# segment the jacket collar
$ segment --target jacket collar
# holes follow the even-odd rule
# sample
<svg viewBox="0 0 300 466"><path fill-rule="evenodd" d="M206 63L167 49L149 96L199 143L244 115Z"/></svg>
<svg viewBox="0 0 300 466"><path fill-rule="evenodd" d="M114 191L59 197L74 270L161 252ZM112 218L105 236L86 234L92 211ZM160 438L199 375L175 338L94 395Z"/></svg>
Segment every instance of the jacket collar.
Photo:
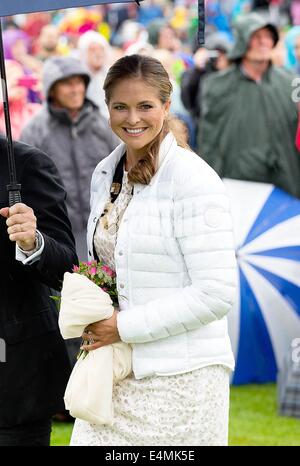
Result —
<svg viewBox="0 0 300 466"><path fill-rule="evenodd" d="M101 162L101 174L105 176L105 181L111 185L116 168L121 158L126 151L126 145L122 142L109 156ZM159 152L158 169L154 176L152 178L149 184L152 185L155 181L162 167L168 162L177 146L176 140L173 134L169 132L162 141ZM135 184L142 189L148 185Z"/></svg>
<svg viewBox="0 0 300 466"><path fill-rule="evenodd" d="M270 63L267 69L260 80L256 81L252 78L249 76L242 63L243 62L239 63L238 68L240 72L242 78L248 80L255 82L258 84L262 82L270 79L270 75L272 71L273 67L274 66Z"/></svg>
<svg viewBox="0 0 300 466"><path fill-rule="evenodd" d="M95 107L93 103L89 100L85 99L83 106L77 116L76 119L72 120L67 110L63 108L57 108L52 105L50 100L47 104L49 113L57 120L62 123L69 125L77 124L83 120L86 116L93 112L93 110Z"/></svg>
<svg viewBox="0 0 300 466"><path fill-rule="evenodd" d="M161 168L166 164L173 154L175 149L177 148L177 143L173 133L169 132L165 137L162 142L160 147L158 159L158 169L154 176L152 178L149 184L151 185L154 183Z"/></svg>

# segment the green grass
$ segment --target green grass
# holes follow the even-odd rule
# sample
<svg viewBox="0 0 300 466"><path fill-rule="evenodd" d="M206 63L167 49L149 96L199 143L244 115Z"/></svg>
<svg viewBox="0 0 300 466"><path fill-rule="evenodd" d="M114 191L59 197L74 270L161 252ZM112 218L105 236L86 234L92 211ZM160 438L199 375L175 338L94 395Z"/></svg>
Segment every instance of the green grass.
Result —
<svg viewBox="0 0 300 466"><path fill-rule="evenodd" d="M275 384L265 384L263 385L247 385L236 387L231 387L230 423L229 428L229 444L237 446L300 446L300 419L288 417L279 416L277 408L277 393Z"/></svg>
<svg viewBox="0 0 300 466"><path fill-rule="evenodd" d="M62 446L69 445L70 440L73 427L73 423L60 423L54 422L52 427L51 442L51 446Z"/></svg>
<svg viewBox="0 0 300 466"><path fill-rule="evenodd" d="M230 422L229 429L229 444L236 446L300 446L300 419L278 416L277 411L277 393L275 384L266 384L264 385L247 385L236 387L231 387ZM59 424L55 423L53 428L51 445L68 445L70 439L72 428L72 424Z"/></svg>

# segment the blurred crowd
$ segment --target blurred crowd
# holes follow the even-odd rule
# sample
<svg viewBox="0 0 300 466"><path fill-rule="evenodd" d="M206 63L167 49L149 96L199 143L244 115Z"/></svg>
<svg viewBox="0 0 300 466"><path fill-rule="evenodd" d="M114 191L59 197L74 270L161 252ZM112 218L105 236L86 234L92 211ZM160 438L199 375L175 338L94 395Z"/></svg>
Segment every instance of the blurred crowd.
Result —
<svg viewBox="0 0 300 466"><path fill-rule="evenodd" d="M191 144L196 149L196 121L200 116L199 76L226 68L230 65L227 55L235 39L232 26L238 17L254 10L278 27L280 38L272 52L272 62L276 65L298 73L300 68L300 0L206 0L206 45L200 48L197 42L197 31L198 21L197 0L147 0L139 7L134 3L104 5L13 16L4 19L4 43L13 135L17 140L29 118L39 111L46 98L42 85L44 64L47 59L54 56L70 56L78 58L86 67L91 78L86 97L96 104L103 115L108 116L103 94L102 85L108 67L123 54L141 53L155 56L165 65L172 79L174 89L173 93L172 110L186 124ZM0 130L4 131L3 108L0 108Z"/></svg>

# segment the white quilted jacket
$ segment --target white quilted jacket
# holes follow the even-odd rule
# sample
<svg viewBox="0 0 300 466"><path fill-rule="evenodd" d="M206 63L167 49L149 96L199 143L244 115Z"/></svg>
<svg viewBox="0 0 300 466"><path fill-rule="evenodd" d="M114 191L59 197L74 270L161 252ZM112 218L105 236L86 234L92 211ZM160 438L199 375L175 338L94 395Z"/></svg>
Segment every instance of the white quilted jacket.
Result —
<svg viewBox="0 0 300 466"><path fill-rule="evenodd" d="M116 271L121 311L118 315L118 328L122 341L133 344L133 368L136 379L154 375L166 375L184 373L207 365L222 364L233 370L234 360L228 334L226 314L230 311L235 298L237 274L229 202L222 182L217 175L199 156L178 146L173 135L169 133L162 143L159 155L161 166L148 185L135 184L133 197L123 217L119 230L115 254ZM88 241L89 257L93 260L93 237L97 222L109 197L114 171L126 148L122 143L105 159L100 162L94 172L91 185L91 212L88 225Z"/></svg>

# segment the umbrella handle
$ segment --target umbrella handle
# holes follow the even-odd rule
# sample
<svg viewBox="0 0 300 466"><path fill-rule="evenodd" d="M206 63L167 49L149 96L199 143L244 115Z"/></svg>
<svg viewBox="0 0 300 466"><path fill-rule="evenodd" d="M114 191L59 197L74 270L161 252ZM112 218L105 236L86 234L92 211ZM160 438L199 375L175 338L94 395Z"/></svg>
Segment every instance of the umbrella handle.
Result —
<svg viewBox="0 0 300 466"><path fill-rule="evenodd" d="M9 192L9 207L11 207L16 204L22 202L20 191L21 189L21 184L17 184L11 185L12 184L8 185L7 184L7 189Z"/></svg>

